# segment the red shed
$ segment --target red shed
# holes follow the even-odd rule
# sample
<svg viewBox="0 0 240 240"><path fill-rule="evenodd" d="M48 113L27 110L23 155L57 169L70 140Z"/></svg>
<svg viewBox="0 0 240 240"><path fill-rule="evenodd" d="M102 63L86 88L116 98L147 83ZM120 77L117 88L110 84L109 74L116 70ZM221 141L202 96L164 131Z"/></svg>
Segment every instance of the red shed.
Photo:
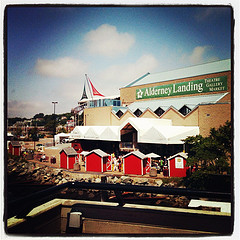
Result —
<svg viewBox="0 0 240 240"><path fill-rule="evenodd" d="M123 173L125 174L129 174L142 175L146 174L147 163L148 157L142 153L138 151L134 151L128 154L123 157Z"/></svg>
<svg viewBox="0 0 240 240"><path fill-rule="evenodd" d="M21 144L17 141L11 141L9 144L9 153L15 156L20 156L21 152Z"/></svg>
<svg viewBox="0 0 240 240"><path fill-rule="evenodd" d="M182 152L176 154L175 155L168 158L167 161L168 159L169 176L172 177L186 177L187 166L186 165L187 154Z"/></svg>
<svg viewBox="0 0 240 240"><path fill-rule="evenodd" d="M62 149L60 152L60 168L71 169L75 168L74 167L74 165L76 161L78 154L75 150L75 149L71 147L69 147Z"/></svg>
<svg viewBox="0 0 240 240"><path fill-rule="evenodd" d="M107 171L107 163L109 155L109 154L106 153L99 149L94 149L96 150L93 150L87 154L85 159L86 159L85 163L86 171L99 172L103 172Z"/></svg>

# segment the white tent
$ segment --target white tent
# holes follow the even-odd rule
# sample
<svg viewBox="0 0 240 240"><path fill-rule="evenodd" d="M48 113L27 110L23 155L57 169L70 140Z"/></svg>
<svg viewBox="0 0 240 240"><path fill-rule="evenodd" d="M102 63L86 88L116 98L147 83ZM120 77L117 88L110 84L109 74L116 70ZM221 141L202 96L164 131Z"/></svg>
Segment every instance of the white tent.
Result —
<svg viewBox="0 0 240 240"><path fill-rule="evenodd" d="M68 138L73 139L84 139L84 136L87 131L88 130L90 126L76 126L70 134L70 137Z"/></svg>
<svg viewBox="0 0 240 240"><path fill-rule="evenodd" d="M172 126L172 121L167 119L161 119L139 118L130 118L119 127L120 126L78 126L74 128L70 135L71 140L72 139L100 140L103 141L121 141L121 131L130 125L137 130L137 142L142 143L167 144L183 144L182 140L189 136L194 136L199 134L199 127L191 126Z"/></svg>
<svg viewBox="0 0 240 240"><path fill-rule="evenodd" d="M71 133L70 138L73 139L80 139L93 140L112 141L120 141L120 135L119 126L78 126L74 128L74 129Z"/></svg>
<svg viewBox="0 0 240 240"><path fill-rule="evenodd" d="M102 132L99 137L100 137L101 140L112 141L120 141L120 135L119 126L107 126Z"/></svg>
<svg viewBox="0 0 240 240"><path fill-rule="evenodd" d="M70 133L60 133L56 135L55 134L54 139L56 143L60 143L60 140L66 138L68 138L70 135Z"/></svg>
<svg viewBox="0 0 240 240"><path fill-rule="evenodd" d="M195 136L199 134L199 127L191 126L152 126L146 131L139 134L139 142L145 143L149 143L170 144L182 144L185 142L181 141L190 136Z"/></svg>
<svg viewBox="0 0 240 240"><path fill-rule="evenodd" d="M166 144L183 144L182 140L188 137L189 136L195 136L199 134L199 127L191 126L172 126L172 124L171 120L165 119L159 119L139 118L130 118L122 124L120 128L120 130L124 129L124 128L130 124L130 125L136 129L137 133L137 142L142 143Z"/></svg>
<svg viewBox="0 0 240 240"><path fill-rule="evenodd" d="M161 156L157 154L153 153L150 153L145 155L149 158L160 158Z"/></svg>

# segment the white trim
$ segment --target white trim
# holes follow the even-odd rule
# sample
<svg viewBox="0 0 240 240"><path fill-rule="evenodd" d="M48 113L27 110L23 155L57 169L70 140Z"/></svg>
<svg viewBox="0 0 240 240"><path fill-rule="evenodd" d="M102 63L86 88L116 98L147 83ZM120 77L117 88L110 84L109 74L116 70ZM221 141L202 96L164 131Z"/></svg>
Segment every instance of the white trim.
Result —
<svg viewBox="0 0 240 240"><path fill-rule="evenodd" d="M170 178L170 160L168 160L168 172L169 170L168 174Z"/></svg>
<svg viewBox="0 0 240 240"><path fill-rule="evenodd" d="M67 154L67 169L69 169L69 158Z"/></svg>

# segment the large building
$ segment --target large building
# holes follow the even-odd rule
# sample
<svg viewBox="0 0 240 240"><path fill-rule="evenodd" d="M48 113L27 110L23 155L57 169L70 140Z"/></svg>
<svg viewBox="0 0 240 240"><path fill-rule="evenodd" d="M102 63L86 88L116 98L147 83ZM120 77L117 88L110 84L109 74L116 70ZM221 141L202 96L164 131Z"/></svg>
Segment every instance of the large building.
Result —
<svg viewBox="0 0 240 240"><path fill-rule="evenodd" d="M78 148L89 151L95 148L99 148L106 152L111 153L126 152L138 150L146 154L152 152L156 153L163 156L170 156L184 150L184 140L189 136L195 136L199 134L207 137L211 128L217 128L221 125L224 125L226 121L231 120L231 62L228 58L227 60L218 61L176 70L154 74L148 73L124 87L120 89L120 98L112 99L101 98L93 100L87 100L87 104L83 110L84 126L75 127L70 136L75 144L79 144Z"/></svg>
<svg viewBox="0 0 240 240"><path fill-rule="evenodd" d="M120 89L120 97L121 105L117 103L111 106L94 107L94 106L84 109L84 125L89 126L119 126L125 122L129 117L140 118L171 119L173 126L198 126L201 135L206 136L209 134L209 130L214 127L217 128L221 125L224 125L227 120L231 121L231 60L227 59L170 71L153 74L148 73L124 87Z"/></svg>

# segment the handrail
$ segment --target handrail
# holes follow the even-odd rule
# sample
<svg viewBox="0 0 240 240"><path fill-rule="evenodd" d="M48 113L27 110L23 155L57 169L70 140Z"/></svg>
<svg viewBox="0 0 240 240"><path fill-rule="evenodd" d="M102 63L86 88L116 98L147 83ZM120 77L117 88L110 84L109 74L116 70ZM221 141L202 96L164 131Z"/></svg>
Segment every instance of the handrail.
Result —
<svg viewBox="0 0 240 240"><path fill-rule="evenodd" d="M26 216L35 206L39 205L40 202L44 201L44 198L53 199L52 195L53 195L60 190L66 188L86 189L107 190L111 190L115 191L119 205L124 205L123 200L121 197L121 192L135 192L150 193L172 195L176 195L196 197L211 198L216 199L227 200L231 200L231 193L212 192L206 191L202 191L180 188L175 188L150 186L128 185L120 184L98 183L80 182L77 181L73 182L69 182L59 185L51 187L45 190L40 191L21 198L16 200L10 201L8 204L8 209L14 206L18 206L17 212L17 216L22 218Z"/></svg>

